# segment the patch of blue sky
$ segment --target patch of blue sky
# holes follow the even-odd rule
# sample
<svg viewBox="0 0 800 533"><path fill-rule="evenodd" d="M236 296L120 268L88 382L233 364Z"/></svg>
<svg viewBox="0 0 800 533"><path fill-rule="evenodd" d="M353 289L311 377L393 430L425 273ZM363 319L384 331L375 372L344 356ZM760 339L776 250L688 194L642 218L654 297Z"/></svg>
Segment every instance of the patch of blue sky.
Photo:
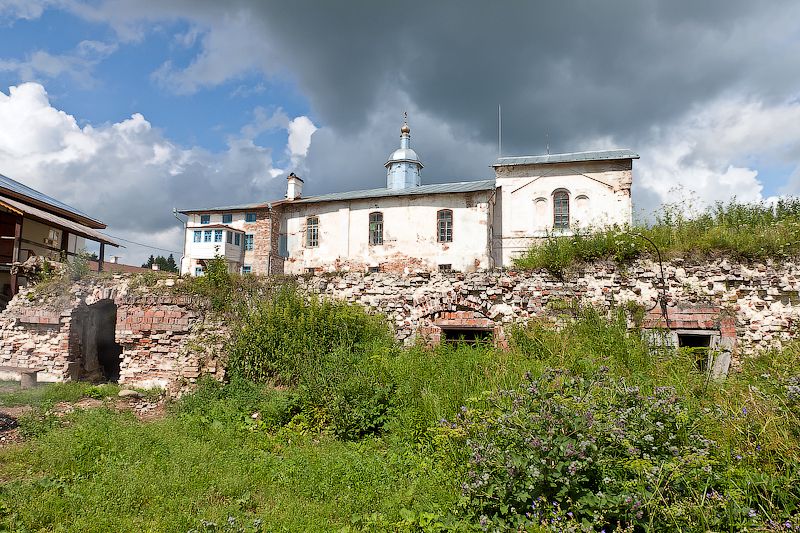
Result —
<svg viewBox="0 0 800 533"><path fill-rule="evenodd" d="M81 125L119 122L139 112L169 139L183 146L199 146L215 152L226 149L228 137L239 135L241 128L252 121L254 108L261 107L272 110L280 106L290 118L310 114L309 104L292 81L252 71L217 85L200 87L193 94L177 94L155 80L153 74L168 60L174 69L186 68L200 52L201 38L188 46L178 43L175 36L191 30L183 20L147 28L141 40L120 43L114 52L96 62L89 72L93 82L86 84L77 83L69 74L52 79L40 75L34 78L44 85L50 96L52 105L76 117ZM68 13L55 10L46 10L38 20L19 20L8 26L0 26L4 44L0 59L23 61L39 49L53 55L74 54L80 41L89 40L112 44L117 42L114 31L106 25L87 22ZM268 131L258 136L256 141L272 148L276 158L286 145L286 131ZM28 80L21 78L17 71L0 71L0 86L5 93L8 87Z"/></svg>

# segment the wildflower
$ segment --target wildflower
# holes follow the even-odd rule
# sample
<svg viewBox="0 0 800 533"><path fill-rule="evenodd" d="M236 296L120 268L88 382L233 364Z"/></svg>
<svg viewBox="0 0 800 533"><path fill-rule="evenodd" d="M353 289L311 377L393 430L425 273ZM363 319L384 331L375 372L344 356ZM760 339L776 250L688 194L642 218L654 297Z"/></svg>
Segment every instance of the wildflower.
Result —
<svg viewBox="0 0 800 533"><path fill-rule="evenodd" d="M756 510L751 508L748 513L748 517L752 518L756 517L758 513L757 512Z"/></svg>

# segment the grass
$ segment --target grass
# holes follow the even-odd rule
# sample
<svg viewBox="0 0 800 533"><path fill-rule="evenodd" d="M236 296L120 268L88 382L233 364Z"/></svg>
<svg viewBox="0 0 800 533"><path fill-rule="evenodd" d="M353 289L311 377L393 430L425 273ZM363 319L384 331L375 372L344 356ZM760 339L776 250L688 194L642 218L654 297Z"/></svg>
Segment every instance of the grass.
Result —
<svg viewBox="0 0 800 533"><path fill-rule="evenodd" d="M677 258L706 258L710 256L724 256L739 260L778 260L798 256L800 252L800 198L780 199L774 206L763 203L742 203L734 201L725 204L719 203L699 213L685 215L683 206L664 206L653 224L608 228L597 231L577 231L571 236L549 236L540 244L534 246L515 262L516 266L523 269L544 269L561 278L570 267L598 260L611 260L624 264L641 257L656 258L655 245L664 259Z"/></svg>
<svg viewBox="0 0 800 533"><path fill-rule="evenodd" d="M765 528L768 519L792 520L800 507L800 388L796 362L800 356L798 344L745 361L741 372L720 383L706 380L689 353L652 353L640 337L627 331L624 311L610 317L586 308L557 332L545 323L534 322L510 331L511 349L503 352L488 345L397 348L386 339L364 344L360 336L375 337L375 319L353 316L354 310L310 303L310 314L324 333L331 324L353 323L352 333L336 340L321 334L319 346L302 331L289 341L294 351L261 351L280 354L268 364L288 365L292 378L276 389L273 379L282 368L268 367L262 383L238 378L224 385L205 380L196 391L170 406L166 418L145 423L104 407L48 418L43 411L21 422L30 439L0 452L0 527L15 531L317 531L346 530L407 531L476 530L477 517L464 514L461 486L464 480L466 451L457 432L439 424L441 419L453 420L463 409L485 409L491 402L489 392L519 387L527 373L538 377L554 366L591 379L603 370L648 394L658 387L673 386L695 429L715 442L710 476L717 487L726 487L730 509L754 509L759 521L750 525ZM85 384L67 384L24 391L0 392L0 406L31 404L45 406L96 394ZM292 334L292 323L269 317L273 326L266 339L246 333L255 342L275 349L274 339ZM707 505L682 501L683 508L669 508L670 513L705 514ZM355 432L339 432L342 421L378 421ZM375 403L375 390L387 392L386 403ZM242 324L255 329L261 308L251 322Z"/></svg>
<svg viewBox="0 0 800 533"><path fill-rule="evenodd" d="M121 388L114 384L104 384L96 385L85 382L74 382L58 384L54 386L42 384L30 389L20 389L18 382L10 382L2 387L0 397L0 407L10 407L24 405L36 407L49 407L60 402L76 402L83 398L94 398L98 399L111 396L116 396Z"/></svg>

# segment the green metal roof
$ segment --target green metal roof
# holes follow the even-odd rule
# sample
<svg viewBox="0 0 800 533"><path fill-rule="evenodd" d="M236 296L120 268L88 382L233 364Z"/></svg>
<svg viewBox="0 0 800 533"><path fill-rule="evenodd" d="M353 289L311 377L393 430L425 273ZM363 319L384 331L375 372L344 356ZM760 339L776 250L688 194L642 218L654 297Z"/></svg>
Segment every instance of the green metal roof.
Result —
<svg viewBox="0 0 800 533"><path fill-rule="evenodd" d="M615 150L591 151L531 156L505 157L498 158L496 162L493 166L516 165L546 164L597 161L627 159L639 159L639 155L631 150L623 149Z"/></svg>

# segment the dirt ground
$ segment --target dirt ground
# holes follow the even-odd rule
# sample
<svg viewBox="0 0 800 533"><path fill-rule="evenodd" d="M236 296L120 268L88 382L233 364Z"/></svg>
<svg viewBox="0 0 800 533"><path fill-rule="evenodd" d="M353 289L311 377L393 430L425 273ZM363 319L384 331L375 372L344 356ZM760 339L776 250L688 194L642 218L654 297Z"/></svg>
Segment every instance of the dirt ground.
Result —
<svg viewBox="0 0 800 533"><path fill-rule="evenodd" d="M49 412L58 417L62 417L78 410L86 410L106 406L121 412L126 411L132 412L140 421L146 422L163 418L166 413L166 401L163 396L156 399L125 397L110 397L102 399L82 398L75 402L62 402L56 403ZM18 427L10 429L0 430L0 448L23 442L24 438ZM17 420L34 410L32 405L19 405L6 407L0 406L0 414L8 415ZM14 390L8 385L3 382L0 386L0 392Z"/></svg>

